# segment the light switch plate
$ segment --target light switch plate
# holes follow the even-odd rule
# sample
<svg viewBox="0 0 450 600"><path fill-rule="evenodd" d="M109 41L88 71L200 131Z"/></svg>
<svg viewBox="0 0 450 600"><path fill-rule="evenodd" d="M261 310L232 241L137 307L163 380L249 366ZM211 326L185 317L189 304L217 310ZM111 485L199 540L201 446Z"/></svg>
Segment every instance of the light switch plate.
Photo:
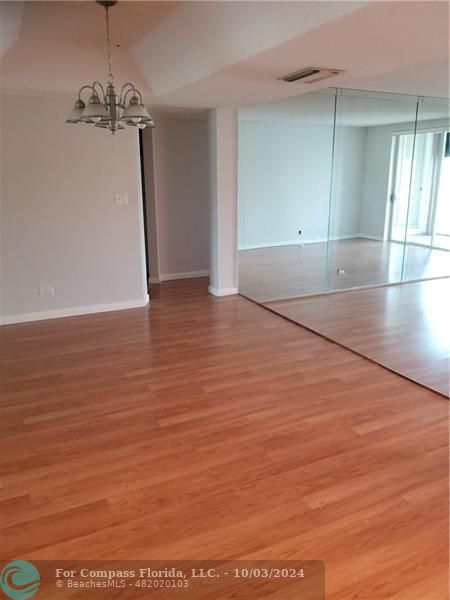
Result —
<svg viewBox="0 0 450 600"><path fill-rule="evenodd" d="M116 205L124 205L128 204L128 197L127 192L118 192L114 193L114 201Z"/></svg>
<svg viewBox="0 0 450 600"><path fill-rule="evenodd" d="M55 288L50 286L40 286L39 289L39 294L42 296L53 296L55 293Z"/></svg>

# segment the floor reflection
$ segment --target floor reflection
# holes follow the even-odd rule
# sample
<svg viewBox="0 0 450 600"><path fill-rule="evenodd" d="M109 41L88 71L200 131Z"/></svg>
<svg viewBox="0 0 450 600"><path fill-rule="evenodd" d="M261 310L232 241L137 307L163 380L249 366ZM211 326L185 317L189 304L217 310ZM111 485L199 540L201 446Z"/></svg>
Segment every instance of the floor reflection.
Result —
<svg viewBox="0 0 450 600"><path fill-rule="evenodd" d="M272 302L268 305L273 310L367 357L392 370L444 395L449 396L450 307L450 278L347 292L281 302Z"/></svg>
<svg viewBox="0 0 450 600"><path fill-rule="evenodd" d="M290 298L321 293L331 290L337 290L399 282L403 280L412 280L450 276L450 251L431 249L418 245L407 245L391 242L383 242L359 238L324 243L282 246L239 251L239 290L242 294L260 302ZM338 275L338 270L344 271Z"/></svg>

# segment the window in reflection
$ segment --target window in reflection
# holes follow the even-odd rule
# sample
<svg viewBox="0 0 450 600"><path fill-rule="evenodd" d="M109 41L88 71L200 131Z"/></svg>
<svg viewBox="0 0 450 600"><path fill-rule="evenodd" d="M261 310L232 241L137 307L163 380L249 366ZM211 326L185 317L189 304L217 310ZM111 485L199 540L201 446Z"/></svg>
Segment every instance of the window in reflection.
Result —
<svg viewBox="0 0 450 600"><path fill-rule="evenodd" d="M390 240L400 242L406 241L421 245L446 249L450 249L450 156L445 156L445 149L448 132L428 132L430 133L406 134L394 136L392 153L391 174L392 189L389 199L391 204L390 231Z"/></svg>

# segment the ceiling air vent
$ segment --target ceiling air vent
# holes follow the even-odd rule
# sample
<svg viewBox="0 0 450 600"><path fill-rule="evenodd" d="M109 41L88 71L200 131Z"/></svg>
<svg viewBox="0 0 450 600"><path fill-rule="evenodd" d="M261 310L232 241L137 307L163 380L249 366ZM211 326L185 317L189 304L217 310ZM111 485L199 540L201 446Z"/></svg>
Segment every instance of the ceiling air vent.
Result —
<svg viewBox="0 0 450 600"><path fill-rule="evenodd" d="M341 70L326 68L312 67L308 67L297 71L280 78L280 79L289 83L299 81L310 84L318 82L326 79L331 78L345 71Z"/></svg>

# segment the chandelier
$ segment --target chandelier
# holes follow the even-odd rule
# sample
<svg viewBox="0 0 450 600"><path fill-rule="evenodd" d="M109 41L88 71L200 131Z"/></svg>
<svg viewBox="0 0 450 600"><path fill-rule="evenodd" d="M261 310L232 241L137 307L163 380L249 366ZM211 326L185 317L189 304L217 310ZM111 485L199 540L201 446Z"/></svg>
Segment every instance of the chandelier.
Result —
<svg viewBox="0 0 450 600"><path fill-rule="evenodd" d="M106 88L99 82L95 81L90 85L85 85L80 88L76 102L65 123L83 123L92 124L98 127L110 130L113 134L118 130L125 129L124 124L142 129L156 126L143 103L142 95L132 83L128 82L123 85L119 95L117 94L114 83L114 76L112 70L109 9L116 4L118 0L96 0L97 3L105 8L108 72ZM90 95L87 103L82 99L82 95L87 89L86 95Z"/></svg>

